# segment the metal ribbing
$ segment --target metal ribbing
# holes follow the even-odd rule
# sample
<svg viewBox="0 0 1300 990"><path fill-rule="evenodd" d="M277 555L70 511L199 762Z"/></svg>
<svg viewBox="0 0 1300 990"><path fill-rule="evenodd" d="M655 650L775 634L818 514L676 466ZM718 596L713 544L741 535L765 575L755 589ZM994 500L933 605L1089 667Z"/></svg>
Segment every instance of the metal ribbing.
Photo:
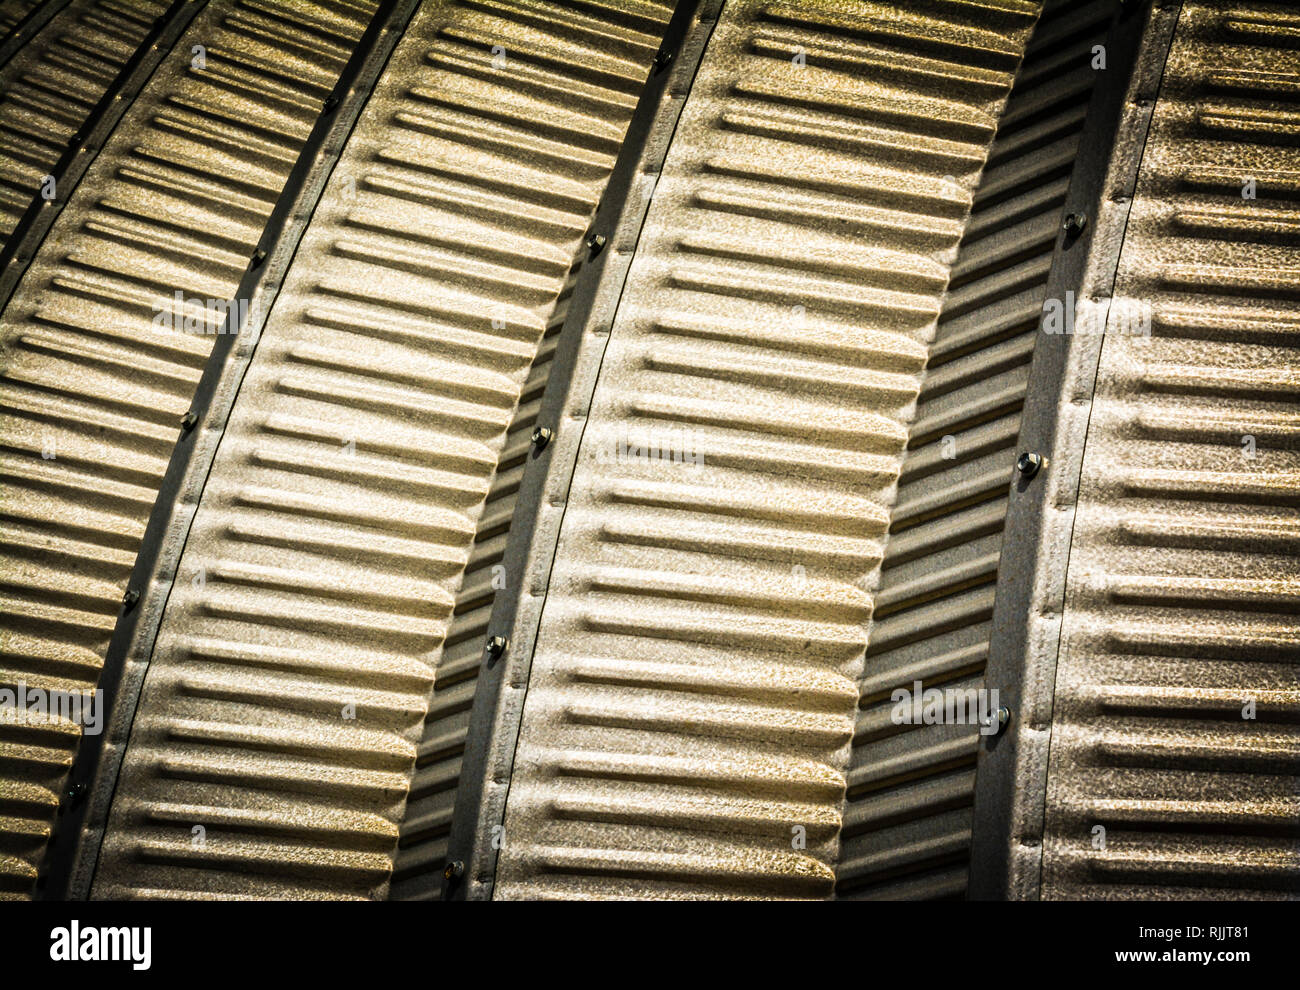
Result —
<svg viewBox="0 0 1300 990"><path fill-rule="evenodd" d="M1300 101L1300 20L1289 5L1188 3L1183 6L1143 162L1102 349L1070 556L1051 740L1042 877L1044 898L1277 898L1300 894L1300 730L1300 575L1295 507L1300 501L1300 459L1296 417L1300 226Z"/></svg>
<svg viewBox="0 0 1300 990"><path fill-rule="evenodd" d="M292 164L374 5L327 0L293 6L240 0L207 5L190 25L102 148L42 244L4 313L0 337L0 479L3 483L3 544L0 548L0 684L44 690L87 691L94 687L145 523L218 324L205 301L231 297ZM0 890L15 896L30 890L79 736L78 724L0 725L0 753L6 787L0 810ZM176 328L160 328L159 313L176 316ZM194 45L204 46L206 61L196 65Z"/></svg>
<svg viewBox="0 0 1300 990"><path fill-rule="evenodd" d="M817 897L829 894L872 581L925 352L974 186L1037 7L1023 3L787 4L728 2L685 105L615 313L589 413L579 396L558 427L583 437L551 568L529 578L531 596L546 590L505 814L495 888L496 897ZM532 650L531 634L518 629L510 650Z"/></svg>
<svg viewBox="0 0 1300 990"><path fill-rule="evenodd" d="M484 0L470 4L425 4L410 24L368 102L298 248L238 393L194 516L158 632L103 844L93 896L384 896L432 679L480 514L526 376L622 137L669 13L663 4L616 0L580 14L525 0Z"/></svg>
<svg viewBox="0 0 1300 990"><path fill-rule="evenodd" d="M966 890L978 725L896 725L891 718L894 690L935 687L962 690L982 688L1008 484L1032 354L1067 188L1092 90L1100 72L1120 71L1096 60L1115 10L1115 0L1078 4L1049 2L1032 36L982 176L932 344L892 513L861 690L837 880L840 897L904 898L959 896Z"/></svg>

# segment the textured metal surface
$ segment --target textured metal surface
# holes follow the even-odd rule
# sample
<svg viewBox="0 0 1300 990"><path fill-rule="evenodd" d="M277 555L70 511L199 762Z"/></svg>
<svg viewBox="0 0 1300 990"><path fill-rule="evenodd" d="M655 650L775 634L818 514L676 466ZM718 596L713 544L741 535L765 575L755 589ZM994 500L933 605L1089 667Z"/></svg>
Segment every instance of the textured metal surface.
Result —
<svg viewBox="0 0 1300 990"><path fill-rule="evenodd" d="M510 588L504 562L505 550L531 448L531 433L538 424L539 407L553 366L560 329L564 323L572 290L587 250L584 245L552 313L547 328L522 389L479 520L439 662L402 825L390 896L394 899L430 899L440 892L469 719L495 597Z"/></svg>
<svg viewBox="0 0 1300 990"><path fill-rule="evenodd" d="M1036 476L1008 484L1009 498L985 679L1011 713L1007 731L984 738L978 756L969 896L980 899L1034 898L1038 896L1050 723L1069 545L1103 334L1041 332L1035 346L1021 421L1019 449L1036 453L1046 462ZM1103 324L1115 297L1116 269L1130 214L1140 164L1178 14L1178 5L1125 4L1109 45L1112 66L1121 70L1098 81L1066 202L1066 210L1090 218L1080 235L1061 233L1048 281L1047 298L1058 307L1073 298L1077 326Z"/></svg>
<svg viewBox="0 0 1300 990"><path fill-rule="evenodd" d="M4 313L0 342L0 467L4 488L0 598L3 626L0 683L69 691L93 689L146 518L216 329L191 307L198 333L161 330L152 323L157 307L170 307L176 290L189 298L226 300L233 291L298 151L372 7L325 2L287 7L245 0L209 5L200 12L96 157L43 243ZM10 895L29 890L79 732L77 725L0 726L4 778L2 887ZM192 46L205 46L206 68L193 63Z"/></svg>
<svg viewBox="0 0 1300 990"><path fill-rule="evenodd" d="M847 760L874 578L920 374L971 195L1038 7L1032 3L776 4L732 1L725 6L682 113L616 308L610 297L604 353L590 406L568 408L558 430L582 437L572 482L548 498L564 515L549 576L541 552L525 593L546 593L536 637L516 621L510 649L532 655L495 876L470 877L499 897L823 897L831 891ZM651 445L665 456L638 456Z"/></svg>
<svg viewBox="0 0 1300 990"><path fill-rule="evenodd" d="M1300 682L1300 570L1295 553L1300 480L1295 407L1300 257L1295 205L1300 188L1296 95L1300 90L1299 19L1289 3L1184 3L1147 146L1118 272L1115 299L1153 307L1152 335L1118 333L1114 306L1102 346L1070 555L1053 716L1041 896L1055 898L1224 898L1296 896L1300 891Z"/></svg>
<svg viewBox="0 0 1300 990"><path fill-rule="evenodd" d="M655 3L611 2L582 13L505 0L470 4L425 4L410 25L372 95L297 250L233 406L193 519L151 658L100 856L93 896L383 896L433 675L486 494L521 388L621 139L669 11Z"/></svg>
<svg viewBox="0 0 1300 990"><path fill-rule="evenodd" d="M0 242L7 238L18 220L41 191L44 180L118 74L138 48L156 18L167 10L167 0L73 0L41 27L0 70Z"/></svg>
<svg viewBox="0 0 1300 990"><path fill-rule="evenodd" d="M867 649L837 874L838 897L897 898L959 896L966 888L978 725L895 725L890 717L896 688L982 688L1008 485L1032 355L1066 194L1094 84L1106 73L1124 74L1123 65L1098 64L1094 46L1104 45L1118 2L1047 2L1032 35L975 197L929 356L893 508Z"/></svg>

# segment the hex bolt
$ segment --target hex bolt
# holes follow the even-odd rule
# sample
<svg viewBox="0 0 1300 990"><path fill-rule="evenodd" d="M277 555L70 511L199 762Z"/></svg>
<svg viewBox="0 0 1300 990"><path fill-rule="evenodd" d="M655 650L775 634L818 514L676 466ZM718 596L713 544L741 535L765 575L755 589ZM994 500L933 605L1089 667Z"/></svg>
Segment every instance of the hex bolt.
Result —
<svg viewBox="0 0 1300 990"><path fill-rule="evenodd" d="M141 596L139 591L134 588L128 588L124 594L123 599L123 604L126 611L132 610L139 601Z"/></svg>
<svg viewBox="0 0 1300 990"><path fill-rule="evenodd" d="M183 416L181 422L182 429L187 432L191 430L197 425L199 417L197 413L193 410L189 410Z"/></svg>
<svg viewBox="0 0 1300 990"><path fill-rule="evenodd" d="M1087 225L1088 220L1086 214L1082 213L1070 213L1066 217L1063 223L1063 229L1068 237L1074 238L1080 235Z"/></svg>
<svg viewBox="0 0 1300 990"><path fill-rule="evenodd" d="M602 234L591 234L586 240L586 245L592 257L597 256L607 243L607 238Z"/></svg>
<svg viewBox="0 0 1300 990"><path fill-rule="evenodd" d="M673 52L669 50L660 50L656 55L654 61L654 68L656 73L663 71L673 61Z"/></svg>
<svg viewBox="0 0 1300 990"><path fill-rule="evenodd" d="M533 430L531 437L531 442L535 453L538 453L544 449L554 437L554 431L548 428L542 427L538 427Z"/></svg>
<svg viewBox="0 0 1300 990"><path fill-rule="evenodd" d="M997 717L999 725L999 732L1005 729L1009 721L1011 713L1008 707L1004 706L1000 706L997 711Z"/></svg>
<svg viewBox="0 0 1300 990"><path fill-rule="evenodd" d="M492 636L487 639L485 650L487 662L490 663L494 662L503 655L508 646L508 639L500 636Z"/></svg>
<svg viewBox="0 0 1300 990"><path fill-rule="evenodd" d="M322 112L327 112L331 111L337 107L339 103L339 99L334 94L330 94L323 102L322 108Z"/></svg>
<svg viewBox="0 0 1300 990"><path fill-rule="evenodd" d="M443 873L444 879L450 881L459 879L464 875L465 869L465 865L463 861L457 860L446 862Z"/></svg>
<svg viewBox="0 0 1300 990"><path fill-rule="evenodd" d="M1044 463L1044 459L1040 454L1031 452L1022 452L1018 457L1016 463L1016 470L1027 480L1033 478L1038 472Z"/></svg>

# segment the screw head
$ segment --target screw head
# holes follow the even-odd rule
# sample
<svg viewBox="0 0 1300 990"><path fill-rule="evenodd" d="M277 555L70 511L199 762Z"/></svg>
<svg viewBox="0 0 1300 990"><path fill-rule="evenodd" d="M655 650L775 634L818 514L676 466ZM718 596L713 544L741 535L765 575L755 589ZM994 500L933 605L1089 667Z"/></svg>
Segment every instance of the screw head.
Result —
<svg viewBox="0 0 1300 990"><path fill-rule="evenodd" d="M508 647L508 639L500 636L490 636L487 641L485 648L486 656L489 663L493 662L501 657Z"/></svg>
<svg viewBox="0 0 1300 990"><path fill-rule="evenodd" d="M1066 234L1070 237L1077 237L1086 227L1088 220L1086 214L1082 213L1070 213L1065 218L1062 226Z"/></svg>
<svg viewBox="0 0 1300 990"><path fill-rule="evenodd" d="M531 440L535 452L539 452L547 446L555 434L551 429L543 427L537 427L532 431Z"/></svg>
<svg viewBox="0 0 1300 990"><path fill-rule="evenodd" d="M607 238L602 234L591 234L586 240L586 245L590 253L593 257L603 249L607 242Z"/></svg>
<svg viewBox="0 0 1300 990"><path fill-rule="evenodd" d="M182 418L181 422L182 430L187 431L192 430L197 424L198 420L198 416L195 411L191 410L186 412Z"/></svg>
<svg viewBox="0 0 1300 990"><path fill-rule="evenodd" d="M446 862L443 873L444 879L449 880L453 880L458 879L464 875L465 869L465 865L463 861L457 860Z"/></svg>
<svg viewBox="0 0 1300 990"><path fill-rule="evenodd" d="M123 596L123 604L126 611L132 610L139 601L141 596L139 590L132 588L128 588Z"/></svg>
<svg viewBox="0 0 1300 990"><path fill-rule="evenodd" d="M1038 473L1044 462L1043 457L1039 454L1031 452L1022 452L1018 457L1016 463L1017 471L1026 479L1031 478Z"/></svg>

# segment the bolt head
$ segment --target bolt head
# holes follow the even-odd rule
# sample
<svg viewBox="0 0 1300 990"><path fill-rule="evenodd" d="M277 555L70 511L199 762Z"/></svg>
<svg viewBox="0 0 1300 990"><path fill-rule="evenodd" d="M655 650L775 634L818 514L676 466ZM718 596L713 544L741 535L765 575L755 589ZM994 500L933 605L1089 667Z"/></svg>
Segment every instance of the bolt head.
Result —
<svg viewBox="0 0 1300 990"><path fill-rule="evenodd" d="M141 596L139 590L132 588L128 588L123 596L123 605L127 611L131 610L139 601Z"/></svg>
<svg viewBox="0 0 1300 990"><path fill-rule="evenodd" d="M1085 228L1088 222L1086 214L1082 213L1071 213L1065 217L1063 224L1063 229L1068 236L1075 237L1079 235Z"/></svg>
<svg viewBox="0 0 1300 990"><path fill-rule="evenodd" d="M1017 471L1026 479L1031 478L1038 473L1044 462L1043 456L1033 452L1022 452L1018 457L1016 463Z"/></svg>
<svg viewBox="0 0 1300 990"><path fill-rule="evenodd" d="M533 430L531 438L532 444L536 451L544 449L550 442L554 435L553 431L544 427L538 427Z"/></svg>
<svg viewBox="0 0 1300 990"><path fill-rule="evenodd" d="M592 234L586 240L586 245L592 255L598 254L607 243L607 238L602 234Z"/></svg>
<svg viewBox="0 0 1300 990"><path fill-rule="evenodd" d="M458 879L464 875L465 869L465 865L463 861L457 860L447 862L444 868L443 875L446 880L451 880Z"/></svg>

